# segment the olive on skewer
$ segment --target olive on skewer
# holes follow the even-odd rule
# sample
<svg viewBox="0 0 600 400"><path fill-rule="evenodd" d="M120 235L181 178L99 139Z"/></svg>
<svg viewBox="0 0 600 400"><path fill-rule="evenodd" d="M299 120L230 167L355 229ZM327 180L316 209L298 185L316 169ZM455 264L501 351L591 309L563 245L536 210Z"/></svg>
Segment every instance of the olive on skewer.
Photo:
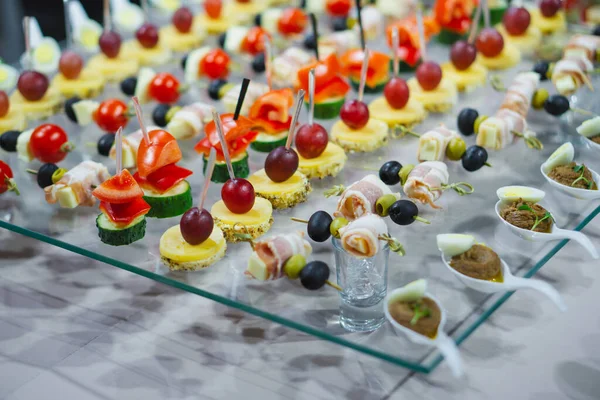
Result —
<svg viewBox="0 0 600 400"><path fill-rule="evenodd" d="M54 184L60 180L64 175L67 171L63 168L59 168L56 164L52 163L45 163L38 170L26 169L26 172L36 175L36 179L39 187L43 189Z"/></svg>
<svg viewBox="0 0 600 400"><path fill-rule="evenodd" d="M115 141L115 134L111 133L106 133L108 134L105 134L99 138L96 146L97 150L100 155L108 157L110 153L110 151Z"/></svg>
<svg viewBox="0 0 600 400"><path fill-rule="evenodd" d="M124 94L128 96L134 96L137 84L137 77L129 77L120 82L120 88L123 93Z"/></svg>
<svg viewBox="0 0 600 400"><path fill-rule="evenodd" d="M11 130L12 131L7 131L0 135L0 148L8 152L17 152L17 144L18 138L22 132L21 131Z"/></svg>
<svg viewBox="0 0 600 400"><path fill-rule="evenodd" d="M299 278L302 286L309 290L317 290L321 288L326 284L333 287L338 290L342 290L343 289L336 284L329 281L330 273L329 267L325 262L319 261L312 261L307 263L305 257L299 254L297 254L289 258L282 267L285 274L289 279L294 280Z"/></svg>

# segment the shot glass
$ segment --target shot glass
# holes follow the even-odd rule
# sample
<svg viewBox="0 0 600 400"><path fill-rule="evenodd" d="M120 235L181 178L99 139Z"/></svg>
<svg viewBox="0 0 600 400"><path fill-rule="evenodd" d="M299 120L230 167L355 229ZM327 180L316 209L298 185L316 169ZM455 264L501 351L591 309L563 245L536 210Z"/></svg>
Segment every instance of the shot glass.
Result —
<svg viewBox="0 0 600 400"><path fill-rule="evenodd" d="M340 293L340 323L346 330L354 332L364 332L377 330L384 322L385 318L382 303L387 293L388 275L389 247L386 243L375 256L370 258L357 258L343 249L341 242L333 237L332 241L334 247L337 279L337 283L343 289Z"/></svg>

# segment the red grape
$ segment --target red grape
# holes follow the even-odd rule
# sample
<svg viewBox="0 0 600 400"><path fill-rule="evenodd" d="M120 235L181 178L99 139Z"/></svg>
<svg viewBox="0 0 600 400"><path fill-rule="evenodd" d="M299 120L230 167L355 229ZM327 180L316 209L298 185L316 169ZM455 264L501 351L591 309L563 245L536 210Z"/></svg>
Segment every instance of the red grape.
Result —
<svg viewBox="0 0 600 400"><path fill-rule="evenodd" d="M173 24L178 31L182 33L186 33L190 32L192 26L193 20L193 15L190 9L186 7L181 7L173 14L172 21Z"/></svg>
<svg viewBox="0 0 600 400"><path fill-rule="evenodd" d="M440 83L442 79L442 71L438 63L431 61L427 61L420 64L416 71L416 78L422 88L427 91L435 89Z"/></svg>
<svg viewBox="0 0 600 400"><path fill-rule="evenodd" d="M476 42L476 46L477 50L487 57L495 57L501 53L503 49L504 45L504 41L502 36L496 29L492 28L484 28L477 37Z"/></svg>
<svg viewBox="0 0 600 400"><path fill-rule="evenodd" d="M7 114L9 110L10 105L9 98L5 91L0 91L0 118L4 117Z"/></svg>
<svg viewBox="0 0 600 400"><path fill-rule="evenodd" d="M99 41L99 46L102 52L106 57L110 58L114 58L118 57L120 51L121 45L121 36L117 33L113 31L106 31L101 34Z"/></svg>
<svg viewBox="0 0 600 400"><path fill-rule="evenodd" d="M270 179L275 182L283 182L291 178L298 168L299 162L298 155L294 149L290 148L289 149L284 146L280 146L271 151L268 155L265 161L265 172Z"/></svg>
<svg viewBox="0 0 600 400"><path fill-rule="evenodd" d="M156 26L150 23L146 22L136 31L136 37L141 46L145 48L154 48L158 44L159 38L158 30Z"/></svg>
<svg viewBox="0 0 600 400"><path fill-rule="evenodd" d="M352 129L357 130L362 128L367 125L370 116L368 107L364 102L357 100L352 100L344 103L342 107L340 112L340 116L342 120L346 125Z"/></svg>
<svg viewBox="0 0 600 400"><path fill-rule="evenodd" d="M200 210L196 206L184 213L180 221L180 230L183 237L186 242L192 245L198 245L204 242L211 234L213 230L214 224L211 214L205 209Z"/></svg>
<svg viewBox="0 0 600 400"><path fill-rule="evenodd" d="M233 179L229 179L223 186L221 190L221 197L227 208L232 212L238 214L244 214L251 210L255 202L255 191L253 185L248 180L241 178L235 178Z"/></svg>
<svg viewBox="0 0 600 400"><path fill-rule="evenodd" d="M503 18L503 23L506 30L510 35L521 35L525 33L530 24L531 20L530 14L526 8L522 7L510 7L506 12Z"/></svg>
<svg viewBox="0 0 600 400"><path fill-rule="evenodd" d="M316 158L322 154L327 146L328 142L328 134L325 128L317 123L313 123L313 125L305 124L301 126L296 134L295 142L298 153L303 157L307 159Z"/></svg>
<svg viewBox="0 0 600 400"><path fill-rule="evenodd" d="M408 86L405 80L398 77L394 77L388 81L384 88L384 95L388 103L392 108L396 109L400 109L404 107L409 101L410 91Z"/></svg>
<svg viewBox="0 0 600 400"><path fill-rule="evenodd" d="M78 78L83 68L84 61L82 57L76 53L72 51L65 51L61 56L59 63L59 69L61 73L65 78L70 79L74 79Z"/></svg>
<svg viewBox="0 0 600 400"><path fill-rule="evenodd" d="M463 40L455 42L453 46L451 47L450 56L451 61L457 70L465 70L471 66L475 60L477 55L477 50L475 46Z"/></svg>
<svg viewBox="0 0 600 400"><path fill-rule="evenodd" d="M44 97L49 86L48 78L42 73L35 71L24 71L20 76L17 83L17 87L19 91L23 96L23 97L29 101L37 101Z"/></svg>
<svg viewBox="0 0 600 400"><path fill-rule="evenodd" d="M540 3L540 8L541 14L545 17L551 17L555 15L562 7L562 1L560 0L542 0Z"/></svg>

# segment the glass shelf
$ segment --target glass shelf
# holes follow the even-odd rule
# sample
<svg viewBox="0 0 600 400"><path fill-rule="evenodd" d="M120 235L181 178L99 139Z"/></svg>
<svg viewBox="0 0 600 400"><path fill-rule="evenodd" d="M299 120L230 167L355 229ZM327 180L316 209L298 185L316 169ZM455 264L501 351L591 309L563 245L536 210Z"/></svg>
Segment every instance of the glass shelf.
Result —
<svg viewBox="0 0 600 400"><path fill-rule="evenodd" d="M298 282L282 279L271 283L248 280L243 273L251 250L248 244L230 244L225 258L204 271L190 273L172 272L159 264L158 244L163 231L179 222L179 218L163 220L149 219L145 238L129 246L117 248L102 244L98 239L95 221L98 211L96 207L65 210L45 203L42 191L25 169L39 167L36 163L26 164L17 160L16 155L3 153L1 157L13 167L21 192L20 198L10 194L0 196L0 227L22 234L249 313L419 372L430 373L443 359L433 348L412 344L386 324L376 332L368 334L348 333L338 323L339 294L329 287L313 292L303 289ZM599 157L573 129L579 121L558 120L542 112L530 111L529 122L545 146L543 151L528 149L521 140L498 152L490 152L489 162L494 166L472 173L465 171L459 163L448 161L451 182L468 181L476 190L473 195L461 197L453 192L446 192L439 201L442 211L420 206L421 216L431 221L431 226L418 223L405 227L389 224L391 234L403 243L407 253L405 257L390 254L389 291L419 278L427 278L430 290L444 305L448 312L447 332L459 345L508 299L512 293L489 295L466 288L442 265L435 241L436 234L450 232L476 234L477 238L493 248L511 266L512 272L519 276L531 277L565 245L566 241L543 244L523 241L510 233L497 219L494 210L497 187L513 184L534 186L547 191L546 206L555 216L559 227L581 230L600 212L599 203L576 200L552 189L542 177L539 166L564 141L571 140L576 148L576 159L599 171ZM268 236L294 229L304 230L305 226L290 221L290 217L308 218L316 209L335 210L336 199L323 197L323 191L335 184L348 184L377 169L385 160L396 159L403 163L416 163L417 138L391 139L388 148L369 154L350 154L345 168L338 177L312 181L314 191L307 202L292 209L274 212L275 222ZM460 95L459 106L449 115L430 115L415 131L422 133L440 123L456 128L455 116L460 108L471 106L488 115L495 113L505 95L487 88ZM95 148L85 144L95 142L101 134L96 127L77 128L62 115L49 119L65 128L79 147L60 166L70 167L85 159L101 160L114 172L114 162L95 154ZM189 180L197 199L203 180L200 157L193 150L195 139L180 143L185 156L182 165L196 172ZM335 278L332 244L313 243L313 259L327 261ZM600 103L591 101L592 94L583 89L577 105L600 112ZM250 151L250 167L253 172L262 167L266 155ZM204 92L194 89L182 98L183 103L207 99ZM530 68L531 64L524 62L511 71L500 74L508 85L517 71ZM206 204L211 204L220 197L220 185L212 184ZM447 57L448 49L432 46L430 53L441 60ZM117 95L117 87L111 85L103 95L103 99ZM137 124L132 120L126 132L137 130ZM466 137L467 145L475 144L475 137ZM151 106L146 106L146 117L149 122ZM322 122L327 129L333 122ZM539 301L549 301L540 295Z"/></svg>

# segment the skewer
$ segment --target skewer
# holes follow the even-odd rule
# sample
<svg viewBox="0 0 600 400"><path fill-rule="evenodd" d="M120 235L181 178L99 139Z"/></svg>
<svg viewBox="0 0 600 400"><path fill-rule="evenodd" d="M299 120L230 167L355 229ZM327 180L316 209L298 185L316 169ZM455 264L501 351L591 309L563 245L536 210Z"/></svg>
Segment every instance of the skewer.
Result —
<svg viewBox="0 0 600 400"><path fill-rule="evenodd" d="M396 78L399 74L399 62L398 58L399 38L399 34L397 26L394 26L392 30L392 38L393 60L393 73Z"/></svg>
<svg viewBox="0 0 600 400"><path fill-rule="evenodd" d="M421 55L423 62L427 61L426 45L424 29L423 18L423 8L421 2L419 1L416 8L416 15L418 32L420 45Z"/></svg>
<svg viewBox="0 0 600 400"><path fill-rule="evenodd" d="M115 139L116 161L116 173L118 174L123 170L122 159L122 134L123 128L121 127L120 126L115 135Z"/></svg>
<svg viewBox="0 0 600 400"><path fill-rule="evenodd" d="M315 42L315 48L314 48L316 60L319 61L319 57L318 40L319 36L318 35L318 29L316 15L313 13L311 13L310 16L313 34Z"/></svg>
<svg viewBox="0 0 600 400"><path fill-rule="evenodd" d="M213 146L210 151L205 174L205 178L199 201L198 209L202 211L207 194L211 179L214 170L216 158L216 150Z"/></svg>
<svg viewBox="0 0 600 400"><path fill-rule="evenodd" d="M250 81L248 78L244 78L242 82L240 92L236 106L233 119L236 120L238 119L240 114L243 103L247 92ZM220 124L220 119L219 122Z"/></svg>
<svg viewBox="0 0 600 400"><path fill-rule="evenodd" d="M297 94L296 99L296 103L295 110L291 122L285 147L289 149L293 141L297 123L302 106L303 100L306 92L302 89L300 89Z"/></svg>
<svg viewBox="0 0 600 400"><path fill-rule="evenodd" d="M103 22L104 32L107 32L111 30L112 26L111 16L110 11L110 5L109 0L104 0L103 3Z"/></svg>
<svg viewBox="0 0 600 400"><path fill-rule="evenodd" d="M309 101L308 126L312 126L314 122L314 103L315 81L315 71L316 70L312 69L309 72Z"/></svg>
<svg viewBox="0 0 600 400"><path fill-rule="evenodd" d="M361 48L364 50L366 46L365 38L362 20L362 7L361 0L356 0L357 16L357 21L358 19L360 38L361 44Z"/></svg>
<svg viewBox="0 0 600 400"><path fill-rule="evenodd" d="M66 48L70 48L72 45L72 36L70 20L70 15L69 4L70 0L63 0L64 15L65 21L65 34Z"/></svg>
<svg viewBox="0 0 600 400"><path fill-rule="evenodd" d="M26 60L27 58L28 69L33 69L33 57L30 40L30 21L31 17L25 16L23 19L23 27L25 44Z"/></svg>
<svg viewBox="0 0 600 400"><path fill-rule="evenodd" d="M144 138L145 143L149 146L150 142L149 136L144 123L143 122L143 116L140 104L138 99L136 95L132 99L137 118Z"/></svg>
<svg viewBox="0 0 600 400"><path fill-rule="evenodd" d="M365 48L363 54L363 62L361 68L360 82L359 85L358 100L362 102L363 99L365 86L367 77L369 60L370 56L370 52L368 48Z"/></svg>
<svg viewBox="0 0 600 400"><path fill-rule="evenodd" d="M221 117L217 111L213 110L213 119L215 123L217 132L221 145L224 156L226 163L230 179L232 180L235 179L235 176L230 157L226 141L225 139L223 126L221 121Z"/></svg>

